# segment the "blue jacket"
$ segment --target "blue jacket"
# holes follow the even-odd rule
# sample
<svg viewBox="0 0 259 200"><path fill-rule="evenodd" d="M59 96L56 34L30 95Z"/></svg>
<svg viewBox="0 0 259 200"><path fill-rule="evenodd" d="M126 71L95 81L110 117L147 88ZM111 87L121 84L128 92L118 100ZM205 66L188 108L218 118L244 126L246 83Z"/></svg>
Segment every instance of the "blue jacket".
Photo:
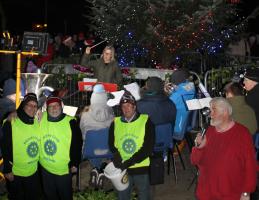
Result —
<svg viewBox="0 0 259 200"><path fill-rule="evenodd" d="M175 103L177 112L176 117L176 119L174 129L174 134L180 133L184 133L186 129L188 124L187 123L190 112L187 107L186 102L185 104L186 101L194 98L196 94L195 87L193 83L191 82L186 81L186 82L179 84L170 95L169 97L171 101Z"/></svg>

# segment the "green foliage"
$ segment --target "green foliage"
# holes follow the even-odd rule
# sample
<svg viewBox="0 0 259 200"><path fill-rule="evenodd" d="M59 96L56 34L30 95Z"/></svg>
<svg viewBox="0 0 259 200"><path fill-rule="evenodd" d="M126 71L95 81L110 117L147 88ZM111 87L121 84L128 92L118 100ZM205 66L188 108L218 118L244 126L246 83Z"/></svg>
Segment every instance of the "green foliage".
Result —
<svg viewBox="0 0 259 200"><path fill-rule="evenodd" d="M97 191L93 190L86 190L86 191L74 193L73 198L73 200L116 200L117 198L116 199L115 193L112 192L108 193L103 192L105 191L99 190Z"/></svg>
<svg viewBox="0 0 259 200"><path fill-rule="evenodd" d="M73 194L73 200L115 200L117 199L115 195L116 194L112 192L110 193L105 193L104 191L98 190L99 191L91 190L87 190L82 192L77 192ZM0 199L3 200L8 200L7 195L3 195L5 196L0 196Z"/></svg>
<svg viewBox="0 0 259 200"><path fill-rule="evenodd" d="M7 195L6 193L4 196L1 196L0 194L0 199L3 200L8 200Z"/></svg>
<svg viewBox="0 0 259 200"><path fill-rule="evenodd" d="M233 76L236 71L234 68L224 67L223 67L219 69L212 69L209 74L207 81L207 87L209 91L209 93L213 96L218 96L220 92L222 92L223 87L227 84L226 83L230 82L233 77Z"/></svg>
<svg viewBox="0 0 259 200"><path fill-rule="evenodd" d="M77 84L78 81L82 81L84 77L85 78L88 77L88 74L84 73L66 74L65 69L65 64L48 64L48 71L47 69L46 73L54 74L48 78L45 84L53 87L57 89L58 88L67 88L71 83L72 82L76 84ZM55 69L55 73L52 73L51 71L54 67Z"/></svg>

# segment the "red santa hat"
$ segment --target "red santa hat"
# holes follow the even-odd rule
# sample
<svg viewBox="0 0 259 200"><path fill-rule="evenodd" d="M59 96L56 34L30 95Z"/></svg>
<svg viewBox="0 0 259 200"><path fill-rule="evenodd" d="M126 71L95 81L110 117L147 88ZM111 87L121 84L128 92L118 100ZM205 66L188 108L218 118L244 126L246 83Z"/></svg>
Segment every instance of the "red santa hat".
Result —
<svg viewBox="0 0 259 200"><path fill-rule="evenodd" d="M61 106L62 104L62 99L56 96L51 96L49 97L48 97L46 102L47 106L52 103L56 102L60 104Z"/></svg>

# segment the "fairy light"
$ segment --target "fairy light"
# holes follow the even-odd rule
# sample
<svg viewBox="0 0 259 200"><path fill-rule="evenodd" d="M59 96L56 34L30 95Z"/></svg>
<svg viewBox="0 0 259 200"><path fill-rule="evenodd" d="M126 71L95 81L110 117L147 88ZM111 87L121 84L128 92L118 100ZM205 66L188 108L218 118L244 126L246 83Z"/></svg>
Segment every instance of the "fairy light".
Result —
<svg viewBox="0 0 259 200"><path fill-rule="evenodd" d="M196 11L195 15L190 14L183 15L185 12L184 8L179 7L177 3L170 5L166 9L174 11L168 16L174 20L180 16L184 16L178 25L169 21L165 21L157 11L160 10L155 3L147 5L147 9L143 7L142 1L138 1L140 2L126 12L130 13L124 18L119 16L116 20L116 25L111 29L109 22L111 14L108 16L104 14L100 15L97 19L97 23L99 27L96 34L102 38L109 38L109 40L117 46L116 52L118 56L118 61L121 66L129 66L134 64L134 62L130 60L148 55L152 58L159 57L161 50L165 47L173 54L179 54L179 52L187 50L198 50L200 49L208 53L215 53L225 47L225 41L230 39L234 34L239 32L240 26L236 27L232 27L232 30L226 28L225 30L219 31L222 26L213 19L219 16L214 7L209 7L208 4L204 4L204 8ZM144 13L142 12L146 9L149 16L148 21L151 27L150 31L154 34L148 42L144 40L147 44L138 42L139 36L143 33L135 28L143 24L144 27L144 22L140 22L139 15ZM115 0L106 5L105 9L110 11L113 9L124 9L125 5L120 1ZM150 59L154 64L157 63L156 59ZM229 14L233 14L229 8ZM97 9L98 5L94 3Z"/></svg>

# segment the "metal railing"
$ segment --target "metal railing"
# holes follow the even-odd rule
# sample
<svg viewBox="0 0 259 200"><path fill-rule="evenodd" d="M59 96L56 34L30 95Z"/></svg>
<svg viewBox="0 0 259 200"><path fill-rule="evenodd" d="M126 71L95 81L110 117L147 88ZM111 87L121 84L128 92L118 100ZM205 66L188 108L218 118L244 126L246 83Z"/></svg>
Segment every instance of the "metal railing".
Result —
<svg viewBox="0 0 259 200"><path fill-rule="evenodd" d="M234 77L239 76L239 74L243 74L247 68L259 67L259 64L243 64L241 65L233 65L233 66L216 69L213 69L209 70L205 73L203 83L204 81L204 85L207 90L212 97L217 96L221 96L222 94L223 88L226 84L227 83L234 80Z"/></svg>

